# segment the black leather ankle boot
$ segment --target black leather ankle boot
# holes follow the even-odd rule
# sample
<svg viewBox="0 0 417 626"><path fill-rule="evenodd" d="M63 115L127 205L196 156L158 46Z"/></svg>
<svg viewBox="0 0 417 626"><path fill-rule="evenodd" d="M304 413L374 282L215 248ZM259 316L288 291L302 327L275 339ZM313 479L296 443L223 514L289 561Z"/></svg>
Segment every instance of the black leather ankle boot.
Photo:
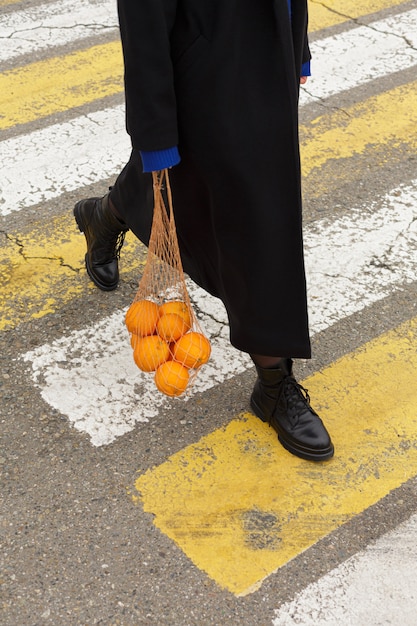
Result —
<svg viewBox="0 0 417 626"><path fill-rule="evenodd" d="M117 286L119 281L118 260L123 243L125 234L128 229L112 212L109 206L109 199L108 194L102 198L90 198L77 202L74 208L74 216L80 231L84 233L87 244L87 252L85 256L86 269L93 282L101 289L107 291L114 290Z"/></svg>
<svg viewBox="0 0 417 626"><path fill-rule="evenodd" d="M293 377L291 359L283 359L275 369L262 368L256 365L258 376L250 401L253 410L256 416L268 423L277 431L279 440L284 447L293 454L304 459L316 461L326 460L332 457L334 453L334 448L329 435L321 419L310 405L310 399L307 391Z"/></svg>

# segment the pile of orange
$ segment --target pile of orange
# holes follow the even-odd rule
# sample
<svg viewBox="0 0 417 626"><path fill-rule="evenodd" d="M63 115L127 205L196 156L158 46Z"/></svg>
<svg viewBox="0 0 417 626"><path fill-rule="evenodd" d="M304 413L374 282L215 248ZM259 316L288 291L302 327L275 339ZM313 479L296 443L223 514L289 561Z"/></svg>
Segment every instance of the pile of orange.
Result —
<svg viewBox="0 0 417 626"><path fill-rule="evenodd" d="M126 314L125 320L126 326L131 336L131 342L135 364L144 372L155 372L154 378L157 388L168 396L179 396L185 391L190 380L190 370L194 370L207 362L210 356L211 350L210 342L202 333L192 330L193 318L190 310L186 303L178 300L166 302L160 305L150 300L144 299L133 302Z"/></svg>

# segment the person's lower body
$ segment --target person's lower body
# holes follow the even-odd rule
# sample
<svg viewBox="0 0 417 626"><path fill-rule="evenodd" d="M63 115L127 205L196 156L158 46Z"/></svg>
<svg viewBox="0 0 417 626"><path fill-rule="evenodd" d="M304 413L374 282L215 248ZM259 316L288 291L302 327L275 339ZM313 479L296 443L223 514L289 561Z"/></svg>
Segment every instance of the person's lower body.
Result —
<svg viewBox="0 0 417 626"><path fill-rule="evenodd" d="M248 350L255 365L258 376L250 400L251 408L257 417L271 425L277 432L279 441L289 452L301 458L313 461L323 461L331 458L334 453L333 445L323 422L311 406L307 391L294 378L291 358L276 357L254 353ZM116 288L119 280L118 261L125 232L130 228L146 244L150 227L149 210L145 211L137 224L138 211L135 212L135 224L131 224L130 215L125 206L131 205L138 206L152 205L152 185L140 185L140 191L134 191L135 183L129 184L129 178L136 176L137 168L127 166L116 182L116 188L102 198L91 198L77 202L74 208L74 214L79 230L85 234L87 246L85 261L88 274L92 281L102 290L111 290ZM118 207L112 200L112 194L120 205Z"/></svg>

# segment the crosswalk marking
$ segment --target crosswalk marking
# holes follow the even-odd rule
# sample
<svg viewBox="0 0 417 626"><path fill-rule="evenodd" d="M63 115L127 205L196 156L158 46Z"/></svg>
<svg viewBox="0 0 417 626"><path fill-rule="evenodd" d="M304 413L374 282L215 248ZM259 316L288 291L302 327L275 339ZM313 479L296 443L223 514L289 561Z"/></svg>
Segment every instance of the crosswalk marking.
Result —
<svg viewBox="0 0 417 626"><path fill-rule="evenodd" d="M55 46L61 46L95 34L113 32L117 38L118 30L116 3L112 0L103 0L98 4L92 0L58 0L58 1L23 8L4 15L0 27L0 36L2 40L2 47L0 51L0 62ZM387 7L387 0L360 3L350 0L349 2L333 1L326 5L312 0L310 4L310 31L314 32L347 20L349 16L356 19L364 15L374 13ZM12 0L0 0L0 6L13 5ZM395 3L389 2L390 7Z"/></svg>
<svg viewBox="0 0 417 626"><path fill-rule="evenodd" d="M23 359L31 364L34 383L40 390L44 400L66 415L75 428L89 435L93 445L99 446L111 443L119 436L133 429L136 423L145 422L159 414L159 410L170 407L170 399L156 391L151 375L140 372L134 364L128 334L124 325L124 310L116 312L93 326L71 333L49 345L45 345L23 355ZM235 350L228 341L228 329L224 308L213 298L190 283L191 297L203 312L198 318L205 331L212 339L212 357L210 362L203 368L185 401L197 393L205 391L243 371L250 365L248 356ZM114 372L120 373L115 378Z"/></svg>
<svg viewBox="0 0 417 626"><path fill-rule="evenodd" d="M61 124L55 124L19 137L15 137L2 142L2 152L4 156L4 162L0 192L0 213L4 215L53 199L65 192L74 190L112 176L122 168L126 161L130 152L130 141L124 129L124 107L122 105L86 114Z"/></svg>
<svg viewBox="0 0 417 626"><path fill-rule="evenodd" d="M129 139L124 130L124 107L120 105L77 117L68 122L58 124L1 142L4 161L0 191L0 214L6 215L12 212L56 197L60 194L108 177L119 171L126 161L130 145ZM308 82L308 90L301 96L304 103L342 91L357 84L357 77L367 75L369 80L374 77L372 69L377 64L379 74L401 71L416 64L417 52L401 38L416 18L416 12L409 12L402 16L398 16L395 25L397 34L387 39L397 44L388 55L384 48L385 38L380 39L380 30L384 30L385 21L378 22L378 30L357 28L347 33L313 44L317 77ZM385 101L381 101L377 118L374 122L368 120L374 115L371 109L361 123L367 128L372 123L381 127L386 126L384 116ZM358 113L359 107L334 115L334 125L341 125L340 135L343 131L347 118ZM335 66L339 63L342 50L344 61L351 69L345 81ZM349 141L336 135L333 142L337 148L338 143L351 145L349 132ZM394 102L389 102L390 110L395 109L398 89L393 94ZM41 117L47 115L49 108L39 112ZM89 89L95 93L94 79ZM12 102L6 91L2 97ZM42 67L48 75L47 61ZM368 137L368 132L364 136L360 128L360 136ZM91 81L91 76L86 71L86 77ZM72 91L76 87L69 82ZM81 81L77 74L77 85Z"/></svg>
<svg viewBox="0 0 417 626"><path fill-rule="evenodd" d="M384 76L410 68L417 64L417 10L414 9L396 16L373 22L365 26L359 26L348 31L318 40L311 45L313 59L312 64L313 76L300 92L300 104L304 105L343 92Z"/></svg>
<svg viewBox="0 0 417 626"><path fill-rule="evenodd" d="M117 39L118 29L116 3L112 0L98 3L93 0L59 0L55 2L32 6L3 16L0 25L0 36L2 44L0 50L0 62L9 61L25 54L32 54L41 50L50 50L55 47L73 43L95 34L111 33Z"/></svg>
<svg viewBox="0 0 417 626"><path fill-rule="evenodd" d="M62 57L57 57L27 65L0 74L0 101L2 108L0 119L0 130L29 122L108 96L122 93L122 61L119 41L90 47L86 50L74 52ZM332 88L333 93L343 88L343 77L345 81L345 90L363 79L368 79L409 66L416 62L416 52L412 46L412 40L405 38L415 20L415 12L411 11L390 24L393 32L382 37L377 35L378 29L384 30L384 23L378 24L372 29L376 31L372 35L369 28L363 27L353 34L353 38L348 34L334 39L333 50L326 51L326 59L333 59L333 65L339 64L339 68L326 65L326 74L332 77L339 75L339 84L335 82ZM367 64L363 54L355 58L355 52L365 48L368 40L368 57L374 54L373 46L379 50L380 57L374 58L375 66ZM317 66L321 66L319 55L326 42L315 45ZM340 73L340 60L342 56L349 70L347 77ZM361 62L361 73L357 73L358 58ZM348 51L354 62L351 67L350 59L345 57ZM403 36L403 40L397 42L396 38ZM328 94L322 89L322 97ZM396 34L397 23L399 35ZM29 42L26 49L30 50Z"/></svg>
<svg viewBox="0 0 417 626"><path fill-rule="evenodd" d="M123 93L121 45L118 41L105 44L99 44L84 50L71 53L64 57L56 57L4 72L0 76L0 88L2 112L0 119L0 130L27 123L109 96Z"/></svg>
<svg viewBox="0 0 417 626"><path fill-rule="evenodd" d="M313 32L343 23L349 20L357 20L361 17L382 11L384 9L394 7L403 4L404 0L363 0L359 2L356 0L327 0L324 2L321 0L309 0L309 31Z"/></svg>
<svg viewBox="0 0 417 626"><path fill-rule="evenodd" d="M417 571L417 562L415 558L415 548L417 544L417 516L413 515L409 520L371 544L363 551L350 558L321 579L309 585L290 602L283 604L275 613L272 626L334 626L338 625L349 626L380 626L384 624L401 624L405 626L412 626L416 623L417 601L416 589ZM394 622L393 616L397 617Z"/></svg>
<svg viewBox="0 0 417 626"><path fill-rule="evenodd" d="M135 486L145 511L153 514L155 525L176 543L194 563L223 587L237 595L244 595L256 590L267 576L324 536L373 504L417 473L417 429L415 372L417 368L417 318L385 334L304 381L331 432L336 451L335 459L323 464L311 464L293 456L277 446L274 431L252 415L246 414L177 453L161 464L138 477ZM401 395L398 392L398 382L392 371L402 371ZM229 494L240 494L236 500Z"/></svg>
<svg viewBox="0 0 417 626"><path fill-rule="evenodd" d="M314 0L310 0L310 29L317 30L346 21L348 19L356 19L360 16L377 12L390 7L402 4L404 0L365 0L359 4L354 0L329 0L325 3ZM0 0L0 6L4 6L18 4L22 0Z"/></svg>
<svg viewBox="0 0 417 626"><path fill-rule="evenodd" d="M101 111L67 123L36 131L21 138L13 138L4 142L5 155L9 157L3 170L2 213L6 214L13 209L22 208L54 198L60 193L94 182L94 176L102 177L111 176L117 159L121 168L129 149L125 133L119 130L124 118L122 106ZM415 152L417 141L417 94L416 83L411 83L379 95L343 111L320 117L301 127L303 168L307 187L310 175L316 180L315 193L329 189L329 178L320 171L335 159L347 159L364 153L368 160L373 152L380 162L401 156L403 151ZM12 254L3 252L3 273L5 280L0 287L0 293L4 302L2 327L11 327L31 315L32 310L46 313L59 307L61 303L67 301L70 293L79 293L80 285L68 287L64 301L59 297L45 308L39 303L51 293L44 280L46 259L42 267L35 260L30 268L25 257L9 238L8 247ZM71 218L58 218L54 224L56 233L66 233L60 240L56 234L53 256L66 259L72 249L71 259L67 264L80 270L83 260L82 242ZM40 249L51 250L51 241L39 228L27 235L15 233L14 240L26 242L37 250L25 256L41 257ZM24 288L29 291L31 306L19 313L16 306ZM62 275L69 276L67 269L57 268L55 285ZM59 158L62 152L70 156L71 167ZM136 266L129 266L130 256L123 263L124 271L132 271ZM38 280L24 281L25 273L30 275ZM112 146L108 148L106 137L111 137ZM346 178L347 173L340 167L340 175ZM114 128L114 132L102 133L104 129ZM387 115L391 117L391 124L385 124ZM360 174L355 170L352 175L359 178ZM16 168L17 158L21 166ZM19 274L22 280L15 281ZM22 172L28 173L22 179ZM15 308L15 317L11 312Z"/></svg>
<svg viewBox="0 0 417 626"><path fill-rule="evenodd" d="M378 203L356 209L347 217L336 220L324 220L313 223L306 233L306 264L310 296L311 331L316 333L388 295L408 282L414 280L417 273L417 192L415 183L394 190ZM139 372L133 363L128 337L123 324L123 310L91 327L76 331L61 339L26 353L23 358L31 364L34 382L39 388L45 401L67 416L77 429L88 433L94 446L111 443L118 436L134 428L135 423L146 421L162 408L169 406L169 400L155 393L151 376ZM228 341L227 319L223 307L213 298L190 282L191 297L201 313L201 320L213 343L213 355L209 365L203 367L192 391L192 395L206 390L243 371L251 364L246 356L231 348ZM120 378L109 383L113 371L121 372ZM137 394L146 400L138 405ZM78 349L82 344L82 360Z"/></svg>
<svg viewBox="0 0 417 626"><path fill-rule="evenodd" d="M86 277L84 267L85 239L75 228L72 214L52 220L49 224L37 223L28 235L16 233L0 234L0 258L1 276L0 297L2 304L0 311L0 331L13 328L30 319L38 319L65 307L73 298L78 298L95 288ZM120 270L122 279L129 273L135 281L142 272L144 257L144 249L132 233L128 233L123 250L124 267Z"/></svg>
<svg viewBox="0 0 417 626"><path fill-rule="evenodd" d="M343 110L314 119L309 126L301 125L300 134L302 141L301 151L304 175L308 176L313 170L322 167L327 163L336 159L340 162L355 155L376 153L379 157L379 161L382 165L388 158L394 158L396 151L406 150L414 155L417 145L417 80L382 93ZM390 123L385 123L388 118Z"/></svg>
<svg viewBox="0 0 417 626"><path fill-rule="evenodd" d="M309 289L311 328L317 332L391 294L405 284L415 281L417 274L417 179L409 185L397 188L368 206L352 207L350 215L334 220L326 219L318 221L308 227L305 234L306 262Z"/></svg>
<svg viewBox="0 0 417 626"><path fill-rule="evenodd" d="M123 105L88 114L65 123L53 125L17 138L12 138L2 142L4 161L2 184L0 192L0 211L2 215L54 198L62 193L113 175L125 163L129 150L129 141L124 130L124 118ZM371 150L383 150L381 161L387 158L387 153L403 148L414 151L416 143L416 109L417 91L415 82L401 86L346 109L316 118L310 124L301 126L303 167L305 176L328 161L337 158L345 158ZM390 125L385 124L386 116L390 116ZM63 153L65 160L59 158Z"/></svg>
<svg viewBox="0 0 417 626"><path fill-rule="evenodd" d="M17 4L18 3L22 1L20 0L0 0L0 6L4 6Z"/></svg>

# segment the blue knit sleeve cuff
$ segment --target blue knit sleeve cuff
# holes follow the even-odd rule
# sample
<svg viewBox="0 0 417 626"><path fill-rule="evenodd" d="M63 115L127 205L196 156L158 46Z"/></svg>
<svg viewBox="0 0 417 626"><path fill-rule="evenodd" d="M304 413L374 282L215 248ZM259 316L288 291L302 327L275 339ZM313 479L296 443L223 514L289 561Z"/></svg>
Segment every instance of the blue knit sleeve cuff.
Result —
<svg viewBox="0 0 417 626"><path fill-rule="evenodd" d="M311 76L311 63L312 62L308 61L302 64L301 73L301 77L306 76Z"/></svg>
<svg viewBox="0 0 417 626"><path fill-rule="evenodd" d="M172 167L180 162L180 155L177 146L175 146L170 148L156 151L140 151L143 168L143 172L159 171L168 168Z"/></svg>

